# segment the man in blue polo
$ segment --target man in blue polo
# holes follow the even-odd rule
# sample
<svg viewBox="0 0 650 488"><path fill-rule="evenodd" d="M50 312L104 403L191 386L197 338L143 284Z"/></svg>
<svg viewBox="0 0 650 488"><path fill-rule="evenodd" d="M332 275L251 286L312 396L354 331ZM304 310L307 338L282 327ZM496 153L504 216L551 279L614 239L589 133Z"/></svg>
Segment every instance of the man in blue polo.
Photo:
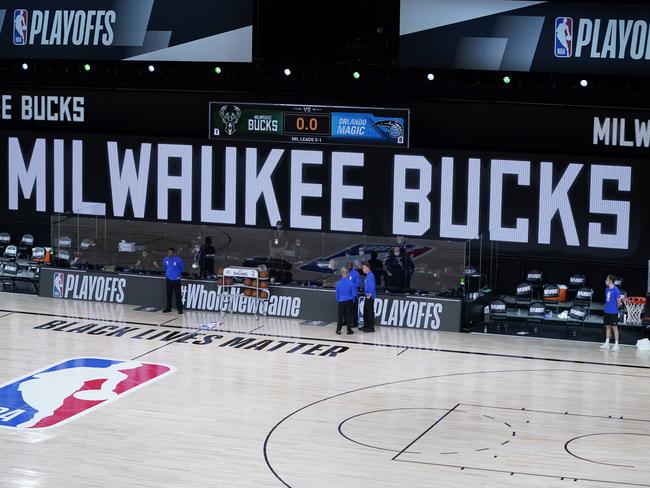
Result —
<svg viewBox="0 0 650 488"><path fill-rule="evenodd" d="M168 254L163 260L163 268L165 272L166 280L166 307L163 311L163 313L167 313L171 312L171 308L172 294L175 294L176 306L179 314L183 313L181 290L181 277L184 270L184 262L175 252L174 248L168 248Z"/></svg>
<svg viewBox="0 0 650 488"><path fill-rule="evenodd" d="M374 313L374 300L376 297L376 281L370 265L368 262L364 262L362 269L366 277L364 284L364 294L365 296L363 312L364 326L358 330L369 333L374 331L375 314Z"/></svg>
<svg viewBox="0 0 650 488"><path fill-rule="evenodd" d="M358 327L358 293L360 289L362 283L362 279L360 274L354 267L352 261L347 261L346 267L349 271L349 279L354 285L356 293L353 302L354 318L353 322L352 327Z"/></svg>
<svg viewBox="0 0 650 488"><path fill-rule="evenodd" d="M618 312L622 301L620 291L614 283L615 279L614 275L608 275L605 282L606 286L605 293L605 302L603 319L606 330L606 341L599 347L602 349L609 349L610 337L613 329L615 342L612 351L620 351L619 343Z"/></svg>
<svg viewBox="0 0 650 488"><path fill-rule="evenodd" d="M349 272L347 268L343 267L341 270L341 277L336 284L336 300L338 303L338 316L336 334L341 334L342 325L344 320L347 327L347 335L353 334L352 326L353 322L353 316L354 312L353 307L354 300L357 295L357 289L354 288L354 284L349 278Z"/></svg>

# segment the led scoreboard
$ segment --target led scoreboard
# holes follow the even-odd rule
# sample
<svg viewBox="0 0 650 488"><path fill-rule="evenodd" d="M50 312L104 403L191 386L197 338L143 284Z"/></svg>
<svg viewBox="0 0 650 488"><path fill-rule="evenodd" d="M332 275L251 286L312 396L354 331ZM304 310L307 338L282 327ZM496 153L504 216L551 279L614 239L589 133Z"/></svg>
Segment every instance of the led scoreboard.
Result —
<svg viewBox="0 0 650 488"><path fill-rule="evenodd" d="M408 109L402 109L307 105L261 104L227 102L210 102L210 138L226 140L255 140L324 144L322 143L409 147L409 125L410 113Z"/></svg>

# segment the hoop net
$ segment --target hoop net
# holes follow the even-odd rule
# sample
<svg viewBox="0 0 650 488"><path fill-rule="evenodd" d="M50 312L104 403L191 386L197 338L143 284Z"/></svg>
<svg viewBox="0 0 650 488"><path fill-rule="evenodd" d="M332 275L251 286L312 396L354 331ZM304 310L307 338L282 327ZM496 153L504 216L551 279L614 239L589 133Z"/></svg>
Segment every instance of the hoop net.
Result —
<svg viewBox="0 0 650 488"><path fill-rule="evenodd" d="M627 322L631 324L641 324L641 315L644 310L646 302L646 297L627 297L624 302L628 315Z"/></svg>

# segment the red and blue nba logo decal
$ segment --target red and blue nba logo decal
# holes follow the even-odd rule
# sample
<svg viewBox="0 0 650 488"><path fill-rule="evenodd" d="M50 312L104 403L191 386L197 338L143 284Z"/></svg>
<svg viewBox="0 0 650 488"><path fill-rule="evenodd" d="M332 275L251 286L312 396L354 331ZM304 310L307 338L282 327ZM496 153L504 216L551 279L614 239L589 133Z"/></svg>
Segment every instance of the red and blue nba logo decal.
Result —
<svg viewBox="0 0 650 488"><path fill-rule="evenodd" d="M555 21L555 48L554 52L556 57L561 58L568 58L572 56L573 52L573 19L570 17L558 17Z"/></svg>
<svg viewBox="0 0 650 488"><path fill-rule="evenodd" d="M124 395L175 372L175 368L166 365L135 361L85 357L69 359L0 385L0 427L23 429L38 429L49 428L61 425L118 399Z"/></svg>
<svg viewBox="0 0 650 488"><path fill-rule="evenodd" d="M64 294L64 281L65 275L61 272L55 272L53 276L53 298L63 298Z"/></svg>
<svg viewBox="0 0 650 488"><path fill-rule="evenodd" d="M13 45L27 45L28 27L28 14L27 10L23 9L15 9L14 14Z"/></svg>

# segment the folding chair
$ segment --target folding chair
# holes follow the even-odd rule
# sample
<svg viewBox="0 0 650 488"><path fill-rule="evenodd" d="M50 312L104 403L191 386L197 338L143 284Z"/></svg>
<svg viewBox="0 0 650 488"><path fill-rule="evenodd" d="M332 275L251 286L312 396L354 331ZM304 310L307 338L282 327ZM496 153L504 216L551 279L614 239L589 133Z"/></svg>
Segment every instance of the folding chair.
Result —
<svg viewBox="0 0 650 488"><path fill-rule="evenodd" d="M29 259L34 242L34 237L30 234L24 234L18 246L18 258Z"/></svg>
<svg viewBox="0 0 650 488"><path fill-rule="evenodd" d="M80 243L80 249L83 250L87 250L95 246L95 241L91 239L83 239Z"/></svg>
<svg viewBox="0 0 650 488"><path fill-rule="evenodd" d="M46 251L44 247L32 247L31 257L28 263L30 266L34 267L42 265L45 259Z"/></svg>
<svg viewBox="0 0 650 488"><path fill-rule="evenodd" d="M506 301L499 299L492 301L489 305L489 312L490 322L495 324L496 330L499 331L502 325L507 333L507 306Z"/></svg>
<svg viewBox="0 0 650 488"><path fill-rule="evenodd" d="M520 309L520 305L522 306L521 308L529 309L528 308L532 302L533 286L529 283L525 282L519 284L516 289L515 294L515 307L518 311Z"/></svg>
<svg viewBox="0 0 650 488"><path fill-rule="evenodd" d="M569 279L569 284L572 286L579 288L584 286L586 282L586 278L584 274L573 274Z"/></svg>
<svg viewBox="0 0 650 488"><path fill-rule="evenodd" d="M8 261L15 261L18 255L18 250L17 246L13 245L8 245L5 249L3 255L3 260Z"/></svg>
<svg viewBox="0 0 650 488"><path fill-rule="evenodd" d="M59 249L70 249L72 246L72 240L70 237L66 236L61 236L57 239L56 244L56 248Z"/></svg>
<svg viewBox="0 0 650 488"><path fill-rule="evenodd" d="M65 250L66 249L61 249L56 253L55 258L55 265L61 267L70 267L71 258L70 255L69 251Z"/></svg>
<svg viewBox="0 0 650 488"><path fill-rule="evenodd" d="M528 329L529 334L532 328L534 333L537 334L538 330L538 326L541 330L542 335L544 331L544 322L546 311L546 305L542 302L537 301L530 304L528 311L527 323Z"/></svg>
<svg viewBox="0 0 650 488"><path fill-rule="evenodd" d="M0 254L3 254L7 246L10 245L11 239L11 237L9 233L3 232L1 233L0 234Z"/></svg>
<svg viewBox="0 0 650 488"><path fill-rule="evenodd" d="M586 309L587 313L587 317L589 316L592 304L594 291L592 288L584 287L577 290L575 299L574 304L582 307Z"/></svg>
<svg viewBox="0 0 650 488"><path fill-rule="evenodd" d="M543 272L536 270L530 270L527 275L526 281L532 285L533 285L533 289L536 293L535 296L540 299L541 295L541 286L543 279Z"/></svg>
<svg viewBox="0 0 650 488"><path fill-rule="evenodd" d="M8 261L4 263L0 277L0 281L2 285L2 290L9 289L14 291L17 289L16 280L18 272L18 265L13 261Z"/></svg>
<svg viewBox="0 0 650 488"><path fill-rule="evenodd" d="M572 274L569 279L569 285L568 290L572 295L575 299L575 295L579 289L585 287L586 279L585 274Z"/></svg>
<svg viewBox="0 0 650 488"><path fill-rule="evenodd" d="M28 273L32 272L32 283L35 293L39 291L38 289L40 272L40 268L43 264L45 260L46 253L45 248L41 247L32 247L31 259L27 263L28 269Z"/></svg>
<svg viewBox="0 0 650 488"><path fill-rule="evenodd" d="M584 323L587 317L587 311L584 307L577 305L573 305L568 312L568 318L565 324L565 335L568 336L569 326L570 324L574 324L579 327L580 331L580 337L582 338L583 333ZM573 335L576 336L575 332Z"/></svg>
<svg viewBox="0 0 650 488"><path fill-rule="evenodd" d="M559 305L560 289L558 285L554 284L548 284L543 287L543 294L544 302L548 305L555 305L556 310L556 314L559 313Z"/></svg>

